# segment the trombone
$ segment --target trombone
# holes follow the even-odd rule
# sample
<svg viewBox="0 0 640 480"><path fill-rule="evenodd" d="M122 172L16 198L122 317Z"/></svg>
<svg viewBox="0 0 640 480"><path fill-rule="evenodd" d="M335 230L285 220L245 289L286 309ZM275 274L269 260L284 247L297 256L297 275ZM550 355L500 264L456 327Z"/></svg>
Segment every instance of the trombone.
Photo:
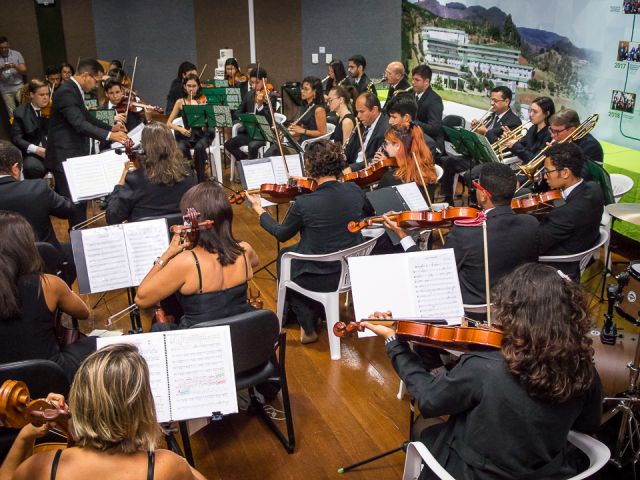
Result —
<svg viewBox="0 0 640 480"><path fill-rule="evenodd" d="M366 89L367 92L371 92L374 87L381 84L385 82L387 80L384 78L380 78L382 79L372 79L367 86Z"/></svg>
<svg viewBox="0 0 640 480"><path fill-rule="evenodd" d="M497 155L502 158L504 153L504 151L507 147L508 143L513 140L518 141L524 137L527 133L530 127L531 122L527 122L518 126L507 134L505 134L492 144L491 145L492 148Z"/></svg>
<svg viewBox="0 0 640 480"><path fill-rule="evenodd" d="M493 113L492 107L490 107L483 115L478 121L476 125L469 131L474 132L481 126L485 126L488 125L489 117L490 114Z"/></svg>
<svg viewBox="0 0 640 480"><path fill-rule="evenodd" d="M518 189L518 191L530 183L533 183L535 179L541 172L544 168L543 164L546 157L546 153L549 148L557 143L560 144L577 141L584 137L594 129L599 119L599 114L595 113L590 116L571 133L565 138L559 142L553 141L542 149L528 164L519 167L520 171L529 179Z"/></svg>

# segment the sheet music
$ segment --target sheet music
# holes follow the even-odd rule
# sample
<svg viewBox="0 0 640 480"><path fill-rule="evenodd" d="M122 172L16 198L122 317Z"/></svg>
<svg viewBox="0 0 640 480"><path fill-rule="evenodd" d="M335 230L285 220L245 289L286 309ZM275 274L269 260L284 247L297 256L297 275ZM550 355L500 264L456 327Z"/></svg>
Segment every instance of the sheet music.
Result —
<svg viewBox="0 0 640 480"><path fill-rule="evenodd" d="M167 422L172 420L168 394L168 375L166 363L164 337L162 332L150 333L130 335L126 335L118 337L100 337L96 339L97 347L99 349L107 345L123 343L133 344L137 346L141 354L145 359L148 365L150 376L150 383L155 405L156 415L159 422Z"/></svg>
<svg viewBox="0 0 640 480"><path fill-rule="evenodd" d="M127 155L123 154L119 155L113 150L109 150L100 154L98 160L102 165L104 173L105 187L107 189L107 193L111 193L116 184L119 182L121 176L125 165L128 161Z"/></svg>
<svg viewBox="0 0 640 480"><path fill-rule="evenodd" d="M276 180L271 162L267 159L263 159L259 161L242 161L242 166L247 190L259 189L262 184L267 183L276 183Z"/></svg>
<svg viewBox="0 0 640 480"><path fill-rule="evenodd" d="M424 318L445 318L449 324L459 324L461 318L464 314L461 293L453 249L443 249L436 251L439 255L423 256L413 256L408 259L408 270L416 316Z"/></svg>
<svg viewBox="0 0 640 480"><path fill-rule="evenodd" d="M139 285L151 268L155 259L164 253L168 247L169 243L167 232L167 224L166 219L156 219L152 220L122 224L127 250L127 255L132 283L130 286L135 286Z"/></svg>
<svg viewBox="0 0 640 480"><path fill-rule="evenodd" d="M300 159L299 155L286 155L285 158L289 174L288 176L285 168L282 156L277 156L269 157L273 170L276 183L281 184L287 183L290 176L302 177L303 175L300 163Z"/></svg>
<svg viewBox="0 0 640 480"><path fill-rule="evenodd" d="M192 330L167 332L166 337L168 368L173 420L180 420L205 417L210 417L213 412L220 412L226 414L238 412L229 325Z"/></svg>
<svg viewBox="0 0 640 480"><path fill-rule="evenodd" d="M414 181L410 183L402 184L394 186L394 187L402 197L405 202L411 211L424 211L430 209L423 196L420 189Z"/></svg>
<svg viewBox="0 0 640 480"><path fill-rule="evenodd" d="M97 189L104 192L105 188L104 172L101 165L89 158L94 156L88 156L84 157L79 157L71 158L62 163L69 187L72 200L76 203L84 199L92 198Z"/></svg>
<svg viewBox="0 0 640 480"><path fill-rule="evenodd" d="M131 277L128 264L125 260L127 256L127 250L121 224L82 231L82 240L89 284L91 294L131 286Z"/></svg>
<svg viewBox="0 0 640 480"><path fill-rule="evenodd" d="M376 311L391 311L394 317L425 317L446 319L450 325L459 323L464 311L453 250L444 248L440 250L358 257L352 257L348 259L355 314L357 320L365 319ZM366 331L358 336L372 336L372 332Z"/></svg>
<svg viewBox="0 0 640 480"><path fill-rule="evenodd" d="M229 325L192 330L182 330L167 332L157 332L96 339L98 349L114 343L127 343L136 345L149 366L151 387L159 422L175 421L206 417L210 417L213 412L220 412L226 414L238 412L233 361Z"/></svg>

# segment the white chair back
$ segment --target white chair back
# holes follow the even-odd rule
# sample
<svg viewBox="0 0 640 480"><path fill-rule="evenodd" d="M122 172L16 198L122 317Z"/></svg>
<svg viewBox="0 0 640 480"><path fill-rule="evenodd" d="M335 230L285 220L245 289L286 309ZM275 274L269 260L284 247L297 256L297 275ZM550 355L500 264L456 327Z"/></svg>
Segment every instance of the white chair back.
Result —
<svg viewBox="0 0 640 480"><path fill-rule="evenodd" d="M542 263L567 263L580 262L580 272L582 273L588 263L594 255L609 239L609 231L605 228L599 228L600 233L599 238L595 245L589 249L575 254L568 255L546 256L540 256L538 261Z"/></svg>
<svg viewBox="0 0 640 480"><path fill-rule="evenodd" d="M301 147L303 151L306 151L307 146L312 143L319 141L319 140L328 139L332 134L335 130L336 126L334 124L328 123L327 124L327 133L323 135L318 137L312 138L306 140L301 143Z"/></svg>
<svg viewBox="0 0 640 480"><path fill-rule="evenodd" d="M610 179L614 197L616 203L619 202L622 197L633 188L634 184L633 179L627 176L622 174L612 173L610 175Z"/></svg>

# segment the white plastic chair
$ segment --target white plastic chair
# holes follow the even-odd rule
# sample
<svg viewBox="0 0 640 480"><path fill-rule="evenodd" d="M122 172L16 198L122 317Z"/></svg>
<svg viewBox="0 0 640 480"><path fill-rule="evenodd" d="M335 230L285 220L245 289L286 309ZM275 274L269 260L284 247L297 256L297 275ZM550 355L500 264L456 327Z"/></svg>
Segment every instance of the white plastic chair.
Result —
<svg viewBox="0 0 640 480"><path fill-rule="evenodd" d="M328 123L327 124L327 133L321 136L313 138L308 139L302 142L301 145L302 151L306 151L307 146L312 143L319 141L319 140L328 139L332 134L335 130L336 126L334 124Z"/></svg>
<svg viewBox="0 0 640 480"><path fill-rule="evenodd" d="M339 293L349 292L351 288L347 259L351 257L368 255L374 247L378 237L374 237L358 245L334 253L318 255L308 255L291 252L284 253L281 258L280 280L278 285L277 314L282 326L286 293L288 288L298 292L307 297L321 303L324 307L327 320L327 330L332 361L341 359L340 344L340 338L334 335L333 327L339 320ZM341 261L340 281L336 290L331 292L317 292L305 289L297 284L291 277L291 263L293 259L318 262L328 262Z"/></svg>
<svg viewBox="0 0 640 480"><path fill-rule="evenodd" d="M610 457L610 452L606 445L592 437L583 433L573 431L569 431L567 440L589 457L589 467L584 471L566 480L580 480L588 478L601 469L608 461ZM424 462L431 471L435 473L438 478L445 480L455 480L437 461L425 445L420 442L412 442L408 444L403 480L416 480L419 476Z"/></svg>
<svg viewBox="0 0 640 480"><path fill-rule="evenodd" d="M607 229L601 227L599 230L600 234L599 238L595 245L589 249L579 253L568 255L546 256L539 256L538 261L542 263L567 263L580 262L580 275L581 275L589 262L598 250L609 240L609 233Z"/></svg>
<svg viewBox="0 0 640 480"><path fill-rule="evenodd" d="M615 203L619 203L620 199L634 187L634 180L623 174L610 173L610 179L614 197ZM610 234L611 226L611 216L604 210L602 216L600 226L606 228ZM610 271L612 262L611 256L609 254L609 259L607 267ZM604 247L605 254L609 249L609 238Z"/></svg>
<svg viewBox="0 0 640 480"><path fill-rule="evenodd" d="M436 164L435 166L436 176L436 181L439 181L443 175L444 171L442 167L441 166Z"/></svg>

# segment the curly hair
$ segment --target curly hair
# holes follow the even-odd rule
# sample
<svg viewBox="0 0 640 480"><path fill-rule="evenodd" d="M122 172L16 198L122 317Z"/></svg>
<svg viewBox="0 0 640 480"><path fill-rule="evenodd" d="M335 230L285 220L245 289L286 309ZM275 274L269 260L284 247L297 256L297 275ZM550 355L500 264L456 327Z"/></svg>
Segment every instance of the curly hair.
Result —
<svg viewBox="0 0 640 480"><path fill-rule="evenodd" d="M334 176L338 178L342 175L342 171L346 165L346 160L341 145L327 140L319 140L311 144L305 155L305 168L308 176L315 179L328 176Z"/></svg>
<svg viewBox="0 0 640 480"><path fill-rule="evenodd" d="M560 276L557 270L547 265L529 263L522 265L501 279L494 292L495 323L501 325L504 335L502 345L502 351L508 370L533 398L556 403L561 403L585 393L590 388L595 377L592 342L587 334L592 327L586 299L579 285Z"/></svg>

